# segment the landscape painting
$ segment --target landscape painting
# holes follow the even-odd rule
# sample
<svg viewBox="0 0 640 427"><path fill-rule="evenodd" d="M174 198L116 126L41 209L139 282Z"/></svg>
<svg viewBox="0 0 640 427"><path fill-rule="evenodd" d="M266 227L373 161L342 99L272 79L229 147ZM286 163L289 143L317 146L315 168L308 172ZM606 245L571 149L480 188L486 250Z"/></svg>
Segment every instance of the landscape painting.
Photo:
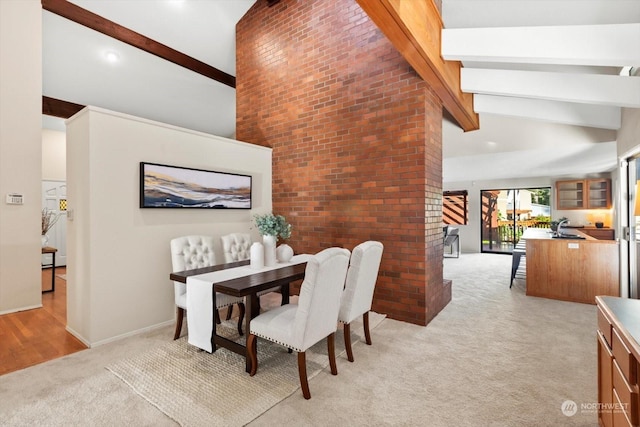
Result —
<svg viewBox="0 0 640 427"><path fill-rule="evenodd" d="M140 208L202 208L225 209L251 209L251 198L252 180L251 176L150 163L140 162Z"/></svg>

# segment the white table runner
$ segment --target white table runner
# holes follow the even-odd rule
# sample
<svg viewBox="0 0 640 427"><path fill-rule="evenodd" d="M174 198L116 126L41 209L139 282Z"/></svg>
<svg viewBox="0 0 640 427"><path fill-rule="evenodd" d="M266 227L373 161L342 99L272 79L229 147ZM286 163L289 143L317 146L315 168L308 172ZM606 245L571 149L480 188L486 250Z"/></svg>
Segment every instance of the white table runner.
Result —
<svg viewBox="0 0 640 427"><path fill-rule="evenodd" d="M278 263L272 267L266 267L259 269L253 269L248 265L187 277L186 285L187 289L186 301L187 305L188 343L212 353L211 338L213 326L212 284L245 276L307 262L312 255L302 254L293 256L290 262L284 263Z"/></svg>

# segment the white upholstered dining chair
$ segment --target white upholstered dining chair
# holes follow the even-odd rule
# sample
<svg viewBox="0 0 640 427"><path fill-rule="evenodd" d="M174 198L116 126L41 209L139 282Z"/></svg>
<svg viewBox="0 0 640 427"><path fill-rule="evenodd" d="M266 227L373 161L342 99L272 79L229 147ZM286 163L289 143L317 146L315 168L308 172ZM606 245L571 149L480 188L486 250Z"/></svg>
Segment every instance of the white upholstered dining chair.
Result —
<svg viewBox="0 0 640 427"><path fill-rule="evenodd" d="M223 252L225 259L225 263L229 263L237 261L246 260L250 258L250 250L252 243L251 237L249 233L232 233L221 237Z"/></svg>
<svg viewBox="0 0 640 427"><path fill-rule="evenodd" d="M221 237L222 248L225 259L225 263L228 263L250 259L250 250L252 243L251 237L249 233L231 233ZM226 321L230 319L232 315L233 306L229 306L226 317Z"/></svg>
<svg viewBox="0 0 640 427"><path fill-rule="evenodd" d="M251 237L249 233L231 233L227 235L221 236L221 240L226 263L246 260L250 259L250 250L252 243ZM257 293L259 297L271 292L279 292L281 287L274 287ZM226 320L229 320L232 313L232 308L231 306L227 312Z"/></svg>
<svg viewBox="0 0 640 427"><path fill-rule="evenodd" d="M369 312L371 308L375 285L376 283L383 250L382 243L375 241L367 241L356 246L352 252L339 312L339 321L344 324L344 339L348 360L353 363L354 359L351 344L350 323L358 317L363 316L365 340L368 345L372 344L369 328Z"/></svg>
<svg viewBox="0 0 640 427"><path fill-rule="evenodd" d="M214 238L209 236L190 235L172 239L170 243L173 272L195 269L215 265ZM186 297L187 290L186 283L174 282L175 303L177 308L176 317L176 327L174 335L174 340L179 338L181 333L183 320L187 308ZM244 317L244 302L243 298L237 298L224 294L216 293L216 311L225 307L230 307L234 304L238 304L240 308L240 313L238 323L238 332L242 336L242 321Z"/></svg>
<svg viewBox="0 0 640 427"><path fill-rule="evenodd" d="M341 296L344 286L349 261L350 251L342 248L328 248L311 257L307 263L304 280L301 286L297 304L287 304L268 311L252 319L247 343L251 364L251 376L256 374L258 365L257 354L257 337L277 343L298 352L298 368L301 387L304 398L309 400L310 394L306 370L306 350L327 336L328 352L332 375L338 375L335 357L335 335Z"/></svg>

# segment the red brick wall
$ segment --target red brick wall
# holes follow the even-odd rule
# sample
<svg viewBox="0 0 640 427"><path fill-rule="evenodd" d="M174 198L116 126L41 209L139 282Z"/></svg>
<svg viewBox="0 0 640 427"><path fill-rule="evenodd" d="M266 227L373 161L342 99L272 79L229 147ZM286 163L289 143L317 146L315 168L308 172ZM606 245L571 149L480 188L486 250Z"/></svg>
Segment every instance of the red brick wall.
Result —
<svg viewBox="0 0 640 427"><path fill-rule="evenodd" d="M285 214L294 227L290 243L297 253L314 253L329 246L341 246L349 249L366 240L380 240L385 246L373 309L399 320L425 325L450 301L450 292L442 283L442 197L441 102L353 0L314 1L284 0L269 8L266 1L259 0L237 25L237 139L273 148L273 212Z"/></svg>

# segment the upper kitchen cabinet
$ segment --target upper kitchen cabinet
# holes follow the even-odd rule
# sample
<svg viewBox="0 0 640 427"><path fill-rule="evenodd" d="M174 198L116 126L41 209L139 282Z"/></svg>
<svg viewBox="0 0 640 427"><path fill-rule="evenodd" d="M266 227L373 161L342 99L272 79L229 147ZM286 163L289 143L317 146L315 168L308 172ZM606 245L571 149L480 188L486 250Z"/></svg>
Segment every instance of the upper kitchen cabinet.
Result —
<svg viewBox="0 0 640 427"><path fill-rule="evenodd" d="M587 209L608 209L611 205L611 181L608 179L592 179L585 181L588 188L587 203Z"/></svg>
<svg viewBox="0 0 640 427"><path fill-rule="evenodd" d="M610 179L603 179L570 180L560 181L556 181L556 198L558 210L581 209L608 209L611 205L611 183Z"/></svg>
<svg viewBox="0 0 640 427"><path fill-rule="evenodd" d="M586 201L585 180L571 180L569 181L556 181L556 191L557 209L561 210L570 209L586 209Z"/></svg>

